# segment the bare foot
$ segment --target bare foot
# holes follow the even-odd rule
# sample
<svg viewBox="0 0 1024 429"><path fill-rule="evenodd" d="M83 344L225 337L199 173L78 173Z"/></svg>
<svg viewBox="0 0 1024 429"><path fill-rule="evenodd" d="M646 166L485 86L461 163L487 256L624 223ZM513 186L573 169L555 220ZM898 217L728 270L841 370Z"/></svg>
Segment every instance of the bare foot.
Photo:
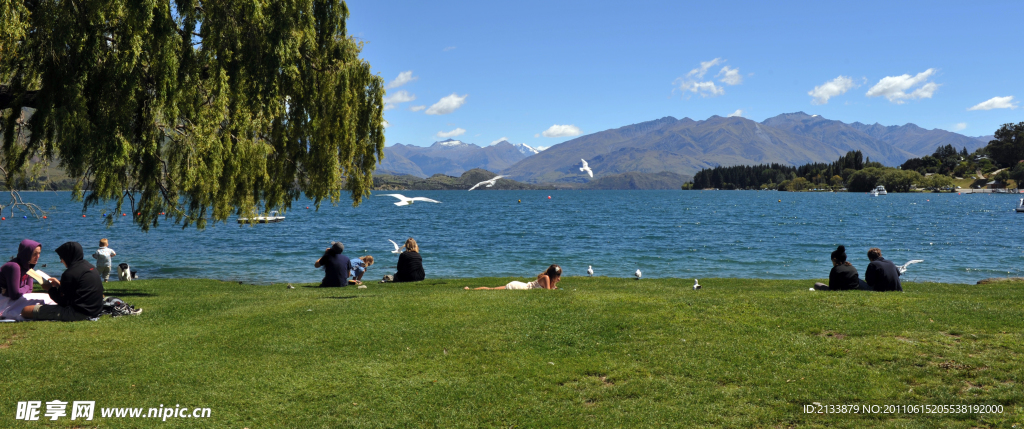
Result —
<svg viewBox="0 0 1024 429"><path fill-rule="evenodd" d="M464 287L464 290L469 290L471 289L467 286L468 287Z"/></svg>

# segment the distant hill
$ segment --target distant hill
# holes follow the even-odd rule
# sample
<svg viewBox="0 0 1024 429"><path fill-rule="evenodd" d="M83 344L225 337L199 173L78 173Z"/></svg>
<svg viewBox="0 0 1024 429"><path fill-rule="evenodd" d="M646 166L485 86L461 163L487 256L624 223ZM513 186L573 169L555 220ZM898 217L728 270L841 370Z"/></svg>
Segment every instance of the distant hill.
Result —
<svg viewBox="0 0 1024 429"><path fill-rule="evenodd" d="M458 177L436 174L428 178L422 178L410 175L374 174L374 190L467 190L477 183L496 177L496 173L480 169L473 169L463 173ZM519 190L542 189L552 189L552 186L545 186L528 184L506 179L498 179L493 187L488 188L484 186L478 188L472 192L491 190Z"/></svg>
<svg viewBox="0 0 1024 429"><path fill-rule="evenodd" d="M520 148L505 141L485 147L456 140L449 139L437 142L428 147L398 144L384 148L384 160L378 166L378 172L386 174L409 175L423 178L437 174L457 176L471 169L478 168L493 171L500 171L532 155L532 151L524 151Z"/></svg>
<svg viewBox="0 0 1024 429"><path fill-rule="evenodd" d="M648 173L629 172L620 174L604 176L581 186L577 189L609 190L679 190L684 183L692 180L692 176L682 175L670 172Z"/></svg>
<svg viewBox="0 0 1024 429"><path fill-rule="evenodd" d="M702 121L669 117L585 135L554 146L536 155L524 159L501 172L513 179L530 183L583 184L626 173L672 173L682 176L691 176L701 169L717 166L748 165L775 163L790 165L832 161L849 151L859 150L872 160L891 166L899 165L909 158L930 155L937 147L949 144L971 151L986 144L982 140L942 130L926 130L913 124L889 127L878 125L850 124L799 112L779 115L759 123L742 117L713 117ZM582 159L586 159L596 176L591 178L579 171Z"/></svg>

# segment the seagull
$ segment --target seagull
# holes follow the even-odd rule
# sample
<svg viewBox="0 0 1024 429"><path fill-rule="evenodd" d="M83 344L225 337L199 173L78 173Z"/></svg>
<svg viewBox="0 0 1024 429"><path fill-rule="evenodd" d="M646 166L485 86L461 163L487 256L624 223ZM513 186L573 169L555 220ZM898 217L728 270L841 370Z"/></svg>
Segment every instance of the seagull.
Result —
<svg viewBox="0 0 1024 429"><path fill-rule="evenodd" d="M394 250L390 252L392 253L397 254L399 253L402 253L400 249L399 245L392 240L389 239L388 241L389 241L393 244L394 248Z"/></svg>
<svg viewBox="0 0 1024 429"><path fill-rule="evenodd" d="M417 197L409 198L404 196L400 194L382 194L382 196L391 196L400 200L394 204L397 206L410 205L416 201L422 201L436 203L441 203L438 201L424 197Z"/></svg>
<svg viewBox="0 0 1024 429"><path fill-rule="evenodd" d="M635 273L635 276L637 280L640 280L642 276L641 270L638 268Z"/></svg>
<svg viewBox="0 0 1024 429"><path fill-rule="evenodd" d="M906 272L908 266L912 264L923 262L923 260L913 260L909 261L903 265L898 267L898 271L900 275L901 275Z"/></svg>
<svg viewBox="0 0 1024 429"><path fill-rule="evenodd" d="M594 272L592 268L592 266L588 265L588 269L587 272L589 276L593 276Z"/></svg>
<svg viewBox="0 0 1024 429"><path fill-rule="evenodd" d="M699 290L701 289L701 285L699 285L699 283L697 279L693 279L695 280L695 283L693 287L693 290Z"/></svg>
<svg viewBox="0 0 1024 429"><path fill-rule="evenodd" d="M499 175L497 176L496 176L491 179L484 181L478 183L469 189L469 191L471 191L482 185L486 184L485 188L486 187L489 188L494 186L497 180L502 178L505 176Z"/></svg>
<svg viewBox="0 0 1024 429"><path fill-rule="evenodd" d="M581 159L582 163L582 168L581 166L580 171L583 172L584 171L588 173L590 177L593 177L593 172L591 168L588 165L587 161Z"/></svg>

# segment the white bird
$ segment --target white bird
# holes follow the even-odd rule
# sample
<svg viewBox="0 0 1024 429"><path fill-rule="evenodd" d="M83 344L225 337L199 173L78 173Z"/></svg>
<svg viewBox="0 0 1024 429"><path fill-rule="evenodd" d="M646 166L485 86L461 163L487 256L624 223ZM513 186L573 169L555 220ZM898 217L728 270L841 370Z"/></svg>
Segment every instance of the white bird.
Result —
<svg viewBox="0 0 1024 429"><path fill-rule="evenodd" d="M593 276L594 272L592 268L592 266L588 265L588 269L587 272L589 276Z"/></svg>
<svg viewBox="0 0 1024 429"><path fill-rule="evenodd" d="M641 270L638 268L635 273L635 276L637 280L640 280L642 276Z"/></svg>
<svg viewBox="0 0 1024 429"><path fill-rule="evenodd" d="M390 252L392 253L397 254L399 253L402 253L398 244L392 240L389 239L388 241L389 241L393 244L394 248L394 250Z"/></svg>
<svg viewBox="0 0 1024 429"><path fill-rule="evenodd" d="M486 184L486 186L484 186L489 188L494 186L495 185L497 180L502 178L505 176L499 175L491 179L484 181L478 183L469 189L469 191L471 191L482 185Z"/></svg>
<svg viewBox="0 0 1024 429"><path fill-rule="evenodd" d="M901 275L906 272L908 266L912 264L923 262L923 260L913 260L909 261L903 265L898 267L899 274L901 274Z"/></svg>
<svg viewBox="0 0 1024 429"><path fill-rule="evenodd" d="M424 197L417 197L409 198L404 196L400 194L382 194L382 196L391 196L400 200L394 204L397 206L410 205L416 201L422 201L436 203L441 203L438 201Z"/></svg>
<svg viewBox="0 0 1024 429"><path fill-rule="evenodd" d="M582 168L581 166L580 170L582 173L584 171L588 173L590 177L593 177L593 172L586 161L582 159L581 158L582 164Z"/></svg>
<svg viewBox="0 0 1024 429"><path fill-rule="evenodd" d="M699 285L699 283L697 279L693 279L695 280L695 283L693 287L693 290L697 290L701 289L701 285Z"/></svg>

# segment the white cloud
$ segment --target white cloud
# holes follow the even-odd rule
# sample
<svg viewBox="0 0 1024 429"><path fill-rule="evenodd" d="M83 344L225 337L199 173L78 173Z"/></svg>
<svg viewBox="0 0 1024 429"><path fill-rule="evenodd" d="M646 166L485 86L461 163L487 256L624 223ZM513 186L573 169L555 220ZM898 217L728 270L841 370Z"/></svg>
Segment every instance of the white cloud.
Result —
<svg viewBox="0 0 1024 429"><path fill-rule="evenodd" d="M1013 101L1014 97L1012 96L1008 96L1006 97L994 97L988 100L978 104L968 109L969 111L980 110L1005 109L1016 109L1019 105Z"/></svg>
<svg viewBox="0 0 1024 429"><path fill-rule="evenodd" d="M424 112L428 115L443 115L452 113L464 104L468 94L459 97L456 93L454 93L441 99Z"/></svg>
<svg viewBox="0 0 1024 429"><path fill-rule="evenodd" d="M455 50L456 48L456 46L448 46L443 49L444 52L449 52L447 51Z"/></svg>
<svg viewBox="0 0 1024 429"><path fill-rule="evenodd" d="M534 138L539 138L540 136L540 134L538 133L534 135Z"/></svg>
<svg viewBox="0 0 1024 429"><path fill-rule="evenodd" d="M700 68L691 70L686 76L689 77L699 79L703 78L708 69L723 62L720 57L715 59L701 63Z"/></svg>
<svg viewBox="0 0 1024 429"><path fill-rule="evenodd" d="M728 66L724 66L716 76L716 77L723 76L719 81L729 85L737 85L742 83L742 77L739 72L737 68L729 68Z"/></svg>
<svg viewBox="0 0 1024 429"><path fill-rule="evenodd" d="M410 82L414 81L418 79L418 77L412 75L412 70L402 72L393 80L386 85L386 89L390 89L397 88Z"/></svg>
<svg viewBox="0 0 1024 429"><path fill-rule="evenodd" d="M508 138L506 137L502 137L494 141L492 141L490 145L492 146L503 141L508 141Z"/></svg>
<svg viewBox="0 0 1024 429"><path fill-rule="evenodd" d="M422 105L417 105L419 106L412 106L408 109L411 111L416 112L426 109L426 106Z"/></svg>
<svg viewBox="0 0 1024 429"><path fill-rule="evenodd" d="M728 115L728 117L743 117L744 113L744 111L740 109L737 109L736 111Z"/></svg>
<svg viewBox="0 0 1024 429"><path fill-rule="evenodd" d="M457 128L446 132L442 131L437 133L436 136L439 138L449 138L458 136L463 134L467 131L461 128Z"/></svg>
<svg viewBox="0 0 1024 429"><path fill-rule="evenodd" d="M955 131L959 131L963 130L967 128L967 123L961 122L962 123L958 123L953 127Z"/></svg>
<svg viewBox="0 0 1024 429"><path fill-rule="evenodd" d="M934 69L930 68L925 71L913 76L906 74L898 76L888 76L883 78L866 93L866 96L871 97L883 96L893 103L898 104L903 104L906 100L930 98L939 87L936 83L926 81L936 73ZM906 91L918 85L922 85L910 93L906 93Z"/></svg>
<svg viewBox="0 0 1024 429"><path fill-rule="evenodd" d="M383 122L383 127L386 129L390 127L391 126L389 122L385 120Z"/></svg>
<svg viewBox="0 0 1024 429"><path fill-rule="evenodd" d="M723 87L718 85L711 80L703 80L705 75L709 69L724 62L721 58L716 58L712 60L701 62L699 67L688 72L686 76L676 79L673 83L679 85L679 89L684 92L688 92L701 95L703 97L713 97L723 95L725 92ZM725 65L715 76L716 78L720 77L719 81L726 85L737 85L742 83L742 76L737 68L731 68Z"/></svg>
<svg viewBox="0 0 1024 429"><path fill-rule="evenodd" d="M385 104L384 110L389 110L395 108L397 104L412 101L416 99L415 95L411 94L404 90L400 90L391 95L384 97L383 100Z"/></svg>
<svg viewBox="0 0 1024 429"><path fill-rule="evenodd" d="M844 93L857 86L852 78L840 75L840 76L819 86L815 86L813 90L807 93L814 98L811 104L818 105L827 104L828 100L832 97L844 94Z"/></svg>
<svg viewBox="0 0 1024 429"><path fill-rule="evenodd" d="M557 125L553 125L546 130L541 133L544 137L571 137L580 135L582 133L580 129L574 125L559 125L555 124Z"/></svg>

